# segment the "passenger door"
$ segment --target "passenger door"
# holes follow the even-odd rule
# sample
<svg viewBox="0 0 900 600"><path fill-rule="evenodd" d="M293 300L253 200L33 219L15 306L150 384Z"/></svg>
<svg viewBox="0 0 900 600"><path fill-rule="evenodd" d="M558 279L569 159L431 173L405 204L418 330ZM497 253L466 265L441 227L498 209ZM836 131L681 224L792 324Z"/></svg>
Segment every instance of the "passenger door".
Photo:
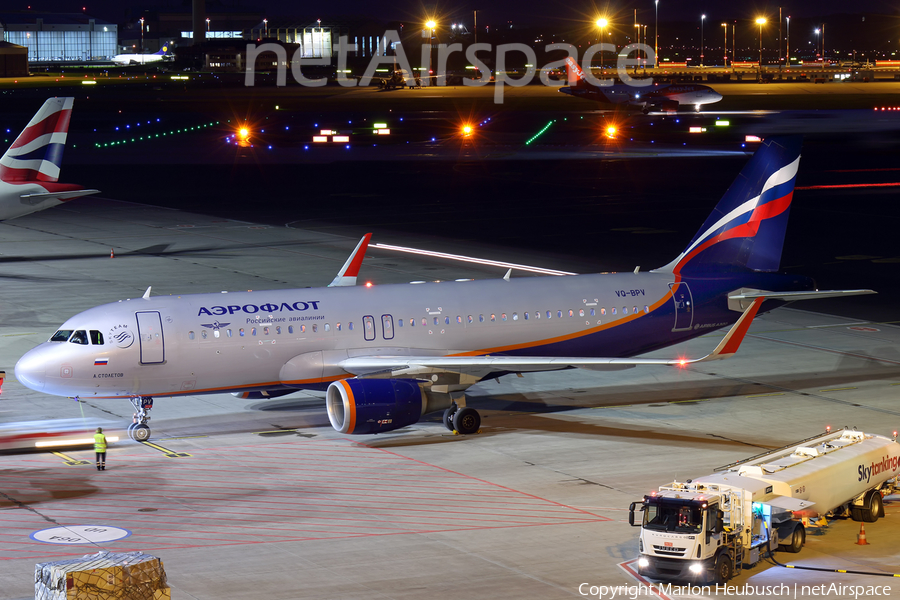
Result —
<svg viewBox="0 0 900 600"><path fill-rule="evenodd" d="M141 364L157 364L165 362L164 340L161 317L159 312L155 311L136 312L140 349L140 360Z"/></svg>

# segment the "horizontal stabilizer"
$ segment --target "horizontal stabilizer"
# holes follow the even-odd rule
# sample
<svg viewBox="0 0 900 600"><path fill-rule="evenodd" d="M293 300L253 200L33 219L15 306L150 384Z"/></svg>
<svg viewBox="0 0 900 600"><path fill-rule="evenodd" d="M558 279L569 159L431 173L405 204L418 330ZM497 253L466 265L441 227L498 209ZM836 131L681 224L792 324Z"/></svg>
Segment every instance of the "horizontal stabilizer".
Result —
<svg viewBox="0 0 900 600"><path fill-rule="evenodd" d="M700 359L611 358L557 357L475 356L380 356L352 357L337 364L346 371L355 374L370 374L374 371L384 371L390 369L393 374L399 371L408 376L413 376L417 373L432 373L441 371L464 372L478 377L496 371L523 372L554 370L576 367L594 370L618 370L635 366L661 365L680 366L731 357L736 353L764 299L756 298L713 351Z"/></svg>
<svg viewBox="0 0 900 600"><path fill-rule="evenodd" d="M83 196L99 193L98 189L82 189L78 190L74 190L38 193L27 194L23 194L19 197L31 204L35 204L46 199L58 199L62 201L66 201Z"/></svg>
<svg viewBox="0 0 900 600"><path fill-rule="evenodd" d="M771 292L762 290L742 289L728 295L728 308L741 313L757 298L773 299L788 302L804 300L830 298L855 296L860 295L876 294L875 290L867 289L835 290L817 290L801 291Z"/></svg>

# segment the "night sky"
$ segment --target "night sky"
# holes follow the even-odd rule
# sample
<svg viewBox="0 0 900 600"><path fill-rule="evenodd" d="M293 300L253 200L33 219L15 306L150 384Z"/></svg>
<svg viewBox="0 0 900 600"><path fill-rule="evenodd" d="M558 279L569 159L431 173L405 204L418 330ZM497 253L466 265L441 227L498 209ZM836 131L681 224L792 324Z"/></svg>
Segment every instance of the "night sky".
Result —
<svg viewBox="0 0 900 600"><path fill-rule="evenodd" d="M655 14L652 0L636 2L573 2L564 4L545 0L493 0L442 2L411 0L342 0L337 3L298 2L290 0L225 0L207 2L208 11L235 9L271 16L304 16L317 15L318 17L360 15L388 21L420 22L427 15L434 15L443 22L461 21L471 28L473 9L479 8L479 25L502 27L510 21L517 27L546 24L551 27L565 28L595 19L598 14L612 15L612 22L633 23L633 9L639 9L639 19L649 23ZM14 0L4 2L6 10L25 9L29 6L37 12L81 12L84 6L88 14L116 22L145 9L176 10L190 7L190 3L182 0L161 0L157 2L137 2L133 0L84 0L80 3L68 0ZM719 0L660 0L659 15L661 28L666 21L688 21L705 13L712 23L720 19L750 19L762 13L777 19L779 3L751 0L740 3L724 3ZM796 0L782 3L784 16L815 18L841 13L853 13L877 15L897 15L897 4L883 0L873 0L863 3L850 3L843 0Z"/></svg>

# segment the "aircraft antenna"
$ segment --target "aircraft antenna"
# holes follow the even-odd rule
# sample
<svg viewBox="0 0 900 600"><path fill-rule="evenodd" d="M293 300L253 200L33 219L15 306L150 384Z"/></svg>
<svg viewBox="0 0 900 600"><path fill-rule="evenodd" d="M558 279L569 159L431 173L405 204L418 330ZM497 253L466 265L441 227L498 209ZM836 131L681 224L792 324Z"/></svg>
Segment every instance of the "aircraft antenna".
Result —
<svg viewBox="0 0 900 600"><path fill-rule="evenodd" d="M505 281L509 281L512 272L512 268L510 268L506 273L503 278Z"/></svg>
<svg viewBox="0 0 900 600"><path fill-rule="evenodd" d="M149 299L152 286L148 286L148 287L142 297L144 299Z"/></svg>

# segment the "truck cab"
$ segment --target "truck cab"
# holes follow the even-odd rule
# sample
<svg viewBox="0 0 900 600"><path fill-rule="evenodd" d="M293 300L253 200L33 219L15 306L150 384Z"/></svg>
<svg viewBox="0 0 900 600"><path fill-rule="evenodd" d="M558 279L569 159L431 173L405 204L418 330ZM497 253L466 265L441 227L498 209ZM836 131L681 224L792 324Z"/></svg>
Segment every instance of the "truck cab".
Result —
<svg viewBox="0 0 900 600"><path fill-rule="evenodd" d="M724 514L719 509L719 498L693 493L671 495L663 493L645 496L640 506L642 516L640 525L642 529L639 543L641 555L638 564L639 573L655 578L694 581L705 581L715 578L716 564L725 542ZM635 527L635 511L637 502L630 506L629 521Z"/></svg>
<svg viewBox="0 0 900 600"><path fill-rule="evenodd" d="M747 566L755 565L766 551L776 549L784 532L782 523L791 520L791 514L758 500L771 494L771 488L755 481L753 486L742 477L723 478L713 476L693 482L681 483L674 482L630 506L629 523L641 527L638 566L640 574L657 579L724 583ZM643 513L638 524L635 513L638 509Z"/></svg>

